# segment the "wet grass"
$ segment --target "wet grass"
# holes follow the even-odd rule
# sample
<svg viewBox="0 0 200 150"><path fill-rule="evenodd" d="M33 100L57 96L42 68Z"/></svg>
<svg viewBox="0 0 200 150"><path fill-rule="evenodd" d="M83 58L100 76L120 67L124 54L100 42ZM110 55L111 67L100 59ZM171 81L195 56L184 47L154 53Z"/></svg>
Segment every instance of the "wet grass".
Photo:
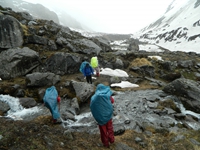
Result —
<svg viewBox="0 0 200 150"><path fill-rule="evenodd" d="M23 150L28 149L33 150L31 149L45 150L49 149L54 150L100 150L107 149L102 146L99 134L90 134L86 132L70 132L72 138L69 138L69 134L64 134L67 129L65 129L60 125L55 125L51 124L51 116L42 117L42 116L30 122L5 120L4 118L0 118L1 123L0 128L0 135L4 138L1 138L0 143L0 149L3 150L15 149L19 149ZM166 132L166 133L162 130L158 131L154 129L147 128L146 132L147 131L151 131L151 135L146 133L148 132L138 133L132 130L127 130L121 135L115 136L115 144L110 145L110 149L115 150L121 150L123 146L125 150L127 147L137 150L181 150L198 150L200 147L191 142L191 139L198 141L200 140L200 136L199 131L190 131L179 133L172 133ZM137 143L136 138L142 139Z"/></svg>

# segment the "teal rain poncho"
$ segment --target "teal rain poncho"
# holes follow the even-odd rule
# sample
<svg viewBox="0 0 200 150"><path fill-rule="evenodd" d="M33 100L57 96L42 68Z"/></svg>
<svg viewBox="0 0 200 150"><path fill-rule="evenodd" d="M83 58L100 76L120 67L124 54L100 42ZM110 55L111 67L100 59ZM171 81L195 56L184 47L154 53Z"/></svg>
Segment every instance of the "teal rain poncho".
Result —
<svg viewBox="0 0 200 150"><path fill-rule="evenodd" d="M45 104L45 105L50 111L52 115L53 119L58 119L60 116L60 114L58 110L57 101L58 93L55 87L56 86L52 86L48 88L47 88L45 92L45 94L43 98L43 100Z"/></svg>
<svg viewBox="0 0 200 150"><path fill-rule="evenodd" d="M110 97L111 97L112 93L109 86L106 86L102 84L98 84L95 94L92 96L90 106L91 111L93 116L98 123L99 125L103 125L107 123L112 117L113 112L113 108Z"/></svg>
<svg viewBox="0 0 200 150"><path fill-rule="evenodd" d="M84 69L87 63L89 64L89 62L85 61L83 63L82 61L80 68L79 69L82 74L84 71Z"/></svg>

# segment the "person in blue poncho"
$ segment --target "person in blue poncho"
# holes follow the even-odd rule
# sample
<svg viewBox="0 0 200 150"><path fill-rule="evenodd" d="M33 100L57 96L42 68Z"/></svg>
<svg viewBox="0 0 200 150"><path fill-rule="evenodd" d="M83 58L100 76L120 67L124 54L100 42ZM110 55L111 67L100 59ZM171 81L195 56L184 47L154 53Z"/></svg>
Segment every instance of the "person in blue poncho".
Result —
<svg viewBox="0 0 200 150"><path fill-rule="evenodd" d="M90 64L90 63L85 60L83 60L81 64L80 69L79 68L80 72L84 75L85 78L86 76L86 81L91 84L92 84L92 76L94 73L94 71Z"/></svg>
<svg viewBox="0 0 200 150"><path fill-rule="evenodd" d="M56 86L50 86L52 87L47 88L45 92L45 94L43 98L44 104L50 111L52 115L53 121L53 123L60 123L62 122L57 120L60 118L60 112L59 114L60 106L60 96L58 96L58 93L55 87Z"/></svg>
<svg viewBox="0 0 200 150"><path fill-rule="evenodd" d="M111 91L109 86L106 86L102 84L98 84L95 93L91 98L90 106L91 112L95 120L97 121L99 128L102 142L105 147L109 147L109 143L114 143L114 134L112 121L113 107L112 103L114 103L114 100L112 96L112 91Z"/></svg>
<svg viewBox="0 0 200 150"><path fill-rule="evenodd" d="M86 76L86 81L91 84L92 84L92 75L94 75L94 71L92 67L91 67L89 63L86 63L85 68L83 70L83 74L85 78Z"/></svg>

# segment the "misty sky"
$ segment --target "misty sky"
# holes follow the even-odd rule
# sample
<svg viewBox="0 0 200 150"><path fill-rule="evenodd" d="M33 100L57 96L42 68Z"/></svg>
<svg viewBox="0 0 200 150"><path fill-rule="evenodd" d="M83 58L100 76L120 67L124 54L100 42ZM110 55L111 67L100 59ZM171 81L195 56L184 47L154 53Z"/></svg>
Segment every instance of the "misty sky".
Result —
<svg viewBox="0 0 200 150"><path fill-rule="evenodd" d="M173 0L55 0L23 0L32 3L38 3L42 4L46 6L52 10L56 7L63 9L71 16L79 22L84 24L95 31L99 32L114 33L133 33L143 28L151 23L156 20L163 15L169 5Z"/></svg>

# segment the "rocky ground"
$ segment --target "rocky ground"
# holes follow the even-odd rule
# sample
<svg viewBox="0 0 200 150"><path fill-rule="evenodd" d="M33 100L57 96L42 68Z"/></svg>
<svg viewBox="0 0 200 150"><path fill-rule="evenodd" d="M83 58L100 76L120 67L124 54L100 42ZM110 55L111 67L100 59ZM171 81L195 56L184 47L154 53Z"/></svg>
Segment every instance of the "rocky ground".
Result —
<svg viewBox="0 0 200 150"><path fill-rule="evenodd" d="M46 150L67 150L65 149L74 150L95 150L105 149L101 143L99 134L92 134L88 132L70 132L66 129L60 124L55 125L51 123L51 116L41 116L31 121L15 121L8 119L0 118L0 150L25 150L29 149ZM170 132L164 129L160 130L152 128L148 128L150 129L145 129L145 132L137 132L133 130L126 130L123 134L115 136L115 144L110 145L110 149L117 150L181 150L196 150L200 149L200 144L196 141L200 141L200 136L199 131L189 130L180 130L180 132ZM140 87L132 89L126 89L114 88L114 90L119 91L133 90L154 89L159 89L159 86L151 85L148 83L151 81L144 80L141 82L139 82ZM83 78L82 74L78 73L78 74L63 76L61 82L69 80L85 81ZM101 83L108 85L110 84L110 77L101 75L98 79L94 80L94 85ZM17 79L8 82L12 85ZM135 76L135 74L129 71L129 75ZM20 79L21 84L23 84L24 80Z"/></svg>
<svg viewBox="0 0 200 150"><path fill-rule="evenodd" d="M99 134L91 134L84 132L69 132L65 129L59 124L55 125L51 124L51 116L45 117L40 117L30 122L20 121L16 121L0 118L1 125L0 126L0 150L30 150L34 149L41 150L67 150L65 149L74 150L95 150L105 149L101 143ZM142 133L138 133L134 131L130 130L126 130L122 135L115 136L115 143L110 146L110 149L117 150L179 150L195 150L199 149L198 143L194 139L200 140L200 136L199 131L190 131L179 133L180 134L167 132L153 129L149 129Z"/></svg>
<svg viewBox="0 0 200 150"><path fill-rule="evenodd" d="M55 24L51 21L37 20L27 20L25 15L11 11L7 9L0 8L2 16L8 18L1 21L12 20L14 26L19 28L14 29L11 25L8 31L1 37L7 37L7 33L13 33L12 37L14 40L9 39L2 42L1 49L6 49L16 47L28 47L33 50L25 49L25 58L21 61L21 56L15 59L10 59L5 66L5 60L3 57L0 69L2 69L1 73L5 72L4 68L9 69L14 63L18 71L13 73L13 67L8 73L3 74L5 79L0 84L1 87L0 92L4 94L14 94L13 89L14 85L20 85L26 96L35 98L38 93L38 88L25 87L25 74L27 74L27 70L22 68L27 68L29 72L37 72L35 71L46 72L38 61L34 59L35 55L30 58L28 54L38 52L40 56L35 56L41 59L45 69L51 72L63 72L64 76L61 77L61 81L55 86L59 87L62 86L69 80L85 81L80 73L69 75L64 68L56 67L60 64L55 63L53 69L47 67L52 65L47 63L52 61L54 62L67 61L64 65L69 67L73 73L77 71L76 65L81 63L81 60L86 56L89 58L98 52L103 49L109 52L101 52L98 57L99 61L103 67L122 68L132 77L127 80L132 83L139 84L140 88L128 89L113 88L113 90L125 91L161 88L161 87L149 84L152 81L146 80L145 76L153 75L151 73L155 72L155 79L160 81L165 80L166 84L181 76L198 81L200 80L200 75L197 73L200 72L199 55L192 53L174 52L166 51L163 53L153 53L137 52L138 48L137 44L130 44L131 49L127 52L120 51L113 52L108 44L97 41L97 45L93 47L95 39L88 39L77 33L73 33L68 29ZM15 121L8 118L0 117L0 150L30 150L34 149L39 150L85 150L83 149L92 150L105 149L101 143L99 134L89 134L92 132L72 132L65 128L60 124L51 124L51 116L41 116L29 121L25 121L21 120ZM147 128L142 132L137 132L134 130L126 130L121 134L115 136L115 143L110 146L110 149L117 150L196 150L200 149L200 136L199 131L190 130L180 125L181 130L174 132L170 132L164 128L158 129L151 127ZM94 81L94 85L101 83L109 85L113 82L110 80L122 80L115 78L111 78L107 76L102 76ZM155 71L150 70L150 75L148 68L153 69L149 65L147 58L153 55L159 55L166 61L163 63L153 59L149 60L155 69ZM70 96L70 91L66 89L59 92L62 97L67 94ZM144 68L137 68L143 65L147 65L147 74L142 72ZM138 60L146 60L141 65L138 61L134 61L138 58L142 58ZM7 29L8 21L1 24ZM125 64L118 63L119 66L115 66L118 59ZM62 55L57 58L56 52L62 52ZM35 70L33 64L39 65ZM136 73L129 69L141 71ZM15 78L8 77L11 73ZM16 19L7 16L8 13ZM17 49L13 49L11 52L15 53ZM74 54L78 59L72 59ZM5 115L1 111L0 115ZM193 62L197 63L194 67ZM24 23L22 26L19 22ZM18 33L21 29L23 32ZM72 98L76 96L72 94ZM18 63L17 59L20 63L16 66ZM18 76L23 75L22 78ZM28 24L30 21L30 27ZM12 56L7 57L12 58Z"/></svg>
<svg viewBox="0 0 200 150"><path fill-rule="evenodd" d="M103 147L101 143L99 134L92 134L88 132L70 132L60 124L51 124L51 116L41 116L31 121L15 121L8 119L0 118L0 150L30 150L34 149L41 150L80 150L93 150L108 149ZM180 133L176 132L170 132L164 129L160 130L151 128L145 130L145 132L136 132L132 130L126 130L123 134L115 136L115 144L110 145L110 149L115 150L181 150L196 150L200 149L200 146L198 142L196 142L200 140L200 136L199 131L188 130L181 130ZM106 77L102 76L96 80L94 80L94 84L98 84L100 82L107 84L108 80ZM69 76L69 79L81 79L81 73L73 76ZM146 86L148 84L144 82L140 86L141 89L148 89L152 87Z"/></svg>

